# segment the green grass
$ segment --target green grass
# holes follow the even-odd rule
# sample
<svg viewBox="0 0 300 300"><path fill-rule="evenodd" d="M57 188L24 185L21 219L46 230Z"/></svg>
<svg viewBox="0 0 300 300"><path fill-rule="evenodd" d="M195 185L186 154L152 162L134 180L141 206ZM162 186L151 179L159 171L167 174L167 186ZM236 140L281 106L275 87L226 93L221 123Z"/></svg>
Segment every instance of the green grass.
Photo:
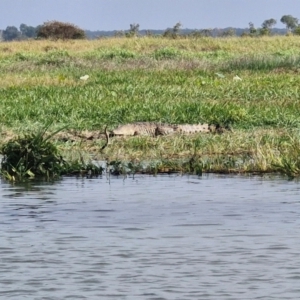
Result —
<svg viewBox="0 0 300 300"><path fill-rule="evenodd" d="M56 142L62 150L67 152L72 148L77 148L94 154L96 158L117 161L151 160L178 164L182 167L183 163L197 158L199 170L213 172L264 172L277 171L293 176L298 175L298 154L296 146L299 140L300 120L300 76L300 40L296 37L269 37L265 38L220 38L182 39L174 40L158 38L124 39L120 38L95 41L56 42L46 41L37 41L14 43L0 43L0 110L1 128L0 135L2 144L10 135L35 131L45 125L49 120L53 120L53 130L66 126L71 130L103 131L106 125L110 130L120 124L138 121L158 121L170 123L196 123L203 122L229 124L235 132L222 135L202 135L149 138L138 137L112 140L103 153L99 153L104 140ZM78 79L86 73L91 77L85 82ZM237 74L242 80L233 80Z"/></svg>
<svg viewBox="0 0 300 300"><path fill-rule="evenodd" d="M91 80L86 83L79 83L75 85L59 85L20 86L8 87L0 89L0 117L4 126L12 127L24 124L44 123L48 118L56 119L60 126L65 125L78 129L100 129L107 125L111 127L124 123L138 121L160 121L172 123L191 123L206 122L229 123L236 128L251 128L259 126L292 127L299 127L300 123L299 87L300 81L298 76L286 74L275 75L265 74L253 74L240 73L241 82L233 82L233 74L226 75L224 79L215 78L213 74L199 76L197 71L156 71L132 70L127 72L107 71L100 71L96 74L90 74Z"/></svg>

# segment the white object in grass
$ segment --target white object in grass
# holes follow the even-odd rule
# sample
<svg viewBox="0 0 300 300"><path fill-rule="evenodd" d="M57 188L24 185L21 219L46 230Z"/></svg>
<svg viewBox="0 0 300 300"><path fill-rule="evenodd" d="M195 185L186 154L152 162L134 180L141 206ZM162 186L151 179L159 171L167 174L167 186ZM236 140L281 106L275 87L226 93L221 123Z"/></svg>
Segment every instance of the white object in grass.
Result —
<svg viewBox="0 0 300 300"><path fill-rule="evenodd" d="M81 76L80 79L84 81L86 81L89 77L89 75L83 75L85 76Z"/></svg>
<svg viewBox="0 0 300 300"><path fill-rule="evenodd" d="M235 75L237 76L233 77L233 80L236 81L241 81L242 80L239 76Z"/></svg>

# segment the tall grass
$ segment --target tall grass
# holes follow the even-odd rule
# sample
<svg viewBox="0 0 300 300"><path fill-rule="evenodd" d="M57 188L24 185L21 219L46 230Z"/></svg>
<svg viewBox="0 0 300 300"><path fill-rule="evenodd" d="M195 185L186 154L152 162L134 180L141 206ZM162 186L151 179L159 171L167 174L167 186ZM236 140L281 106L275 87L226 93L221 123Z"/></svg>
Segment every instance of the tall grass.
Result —
<svg viewBox="0 0 300 300"><path fill-rule="evenodd" d="M61 40L55 41L47 40L33 41L13 42L2 42L0 46L0 54L9 56L14 53L19 52L28 52L35 54L51 51L59 50L67 51L71 54L78 55L97 50L107 49L111 50L115 48L121 48L140 53L148 53L156 49L168 47L184 50L191 52L210 51L217 51L222 50L236 54L244 53L249 54L290 53L299 52L299 48L300 42L298 37L288 36L276 36L272 37L267 37L253 38L249 37L241 38L237 37L219 38L211 38L207 37L197 38L180 38L175 40L155 37L144 37L136 39L118 38L109 38L105 39L80 41L76 40L69 41Z"/></svg>

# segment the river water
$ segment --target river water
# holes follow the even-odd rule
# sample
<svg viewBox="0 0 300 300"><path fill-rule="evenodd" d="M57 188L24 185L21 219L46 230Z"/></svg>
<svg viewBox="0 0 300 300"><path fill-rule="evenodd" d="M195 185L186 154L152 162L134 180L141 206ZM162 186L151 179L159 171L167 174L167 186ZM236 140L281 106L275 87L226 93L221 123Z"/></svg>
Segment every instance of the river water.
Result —
<svg viewBox="0 0 300 300"><path fill-rule="evenodd" d="M28 185L12 185L1 181L0 198L0 299L147 299L151 300L180 299L300 299L300 183L279 178L230 176L138 176L132 178L105 178L85 179L66 178L54 183L32 183Z"/></svg>

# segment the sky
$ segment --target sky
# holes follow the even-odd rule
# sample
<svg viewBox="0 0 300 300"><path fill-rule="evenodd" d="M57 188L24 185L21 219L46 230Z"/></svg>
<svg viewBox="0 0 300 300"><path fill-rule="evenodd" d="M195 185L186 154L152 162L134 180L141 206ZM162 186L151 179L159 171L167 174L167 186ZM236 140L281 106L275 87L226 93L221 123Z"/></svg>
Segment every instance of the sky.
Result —
<svg viewBox="0 0 300 300"><path fill-rule="evenodd" d="M276 28L284 28L284 26L280 21L281 16L289 14L300 19L300 0L0 0L0 10L1 14L0 23L0 29L4 29L8 26L14 26L18 27L22 23L31 26L36 26L48 21L54 20L72 23L85 30L102 30L106 31L115 30L124 30L129 29L130 25L134 23L140 25L140 29L164 29L172 27L178 22L182 23L182 28L194 29L235 27L246 28L251 21L256 27L260 27L264 20L272 18L277 19Z"/></svg>

